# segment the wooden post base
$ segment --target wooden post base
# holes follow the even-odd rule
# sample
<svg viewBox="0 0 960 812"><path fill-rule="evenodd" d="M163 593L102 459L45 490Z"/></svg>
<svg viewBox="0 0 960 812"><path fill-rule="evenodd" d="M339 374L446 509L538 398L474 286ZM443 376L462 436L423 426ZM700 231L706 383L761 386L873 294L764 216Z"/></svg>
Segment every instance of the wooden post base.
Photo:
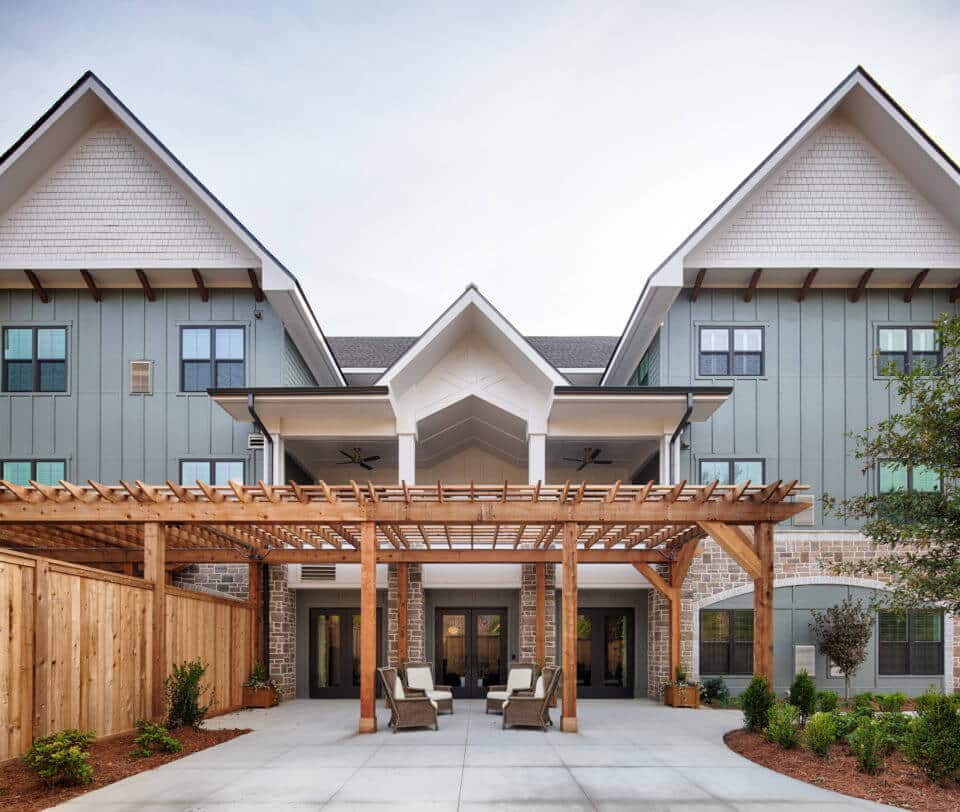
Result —
<svg viewBox="0 0 960 812"><path fill-rule="evenodd" d="M377 729L376 717L361 717L359 721L358 732L361 734L375 733Z"/></svg>
<svg viewBox="0 0 960 812"><path fill-rule="evenodd" d="M578 721L576 717L561 717L560 722L560 728L561 732L574 733L578 733Z"/></svg>

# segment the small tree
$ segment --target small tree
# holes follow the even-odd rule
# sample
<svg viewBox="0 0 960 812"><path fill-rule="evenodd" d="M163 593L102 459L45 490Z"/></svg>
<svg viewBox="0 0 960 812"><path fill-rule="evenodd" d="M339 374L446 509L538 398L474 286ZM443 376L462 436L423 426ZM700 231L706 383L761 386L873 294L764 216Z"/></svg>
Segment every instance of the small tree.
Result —
<svg viewBox="0 0 960 812"><path fill-rule="evenodd" d="M868 646L872 633L874 613L860 601L848 597L841 603L823 611L811 610L814 620L811 624L816 638L819 653L827 656L840 670L844 676L844 699L849 699L849 684L850 678L866 660Z"/></svg>

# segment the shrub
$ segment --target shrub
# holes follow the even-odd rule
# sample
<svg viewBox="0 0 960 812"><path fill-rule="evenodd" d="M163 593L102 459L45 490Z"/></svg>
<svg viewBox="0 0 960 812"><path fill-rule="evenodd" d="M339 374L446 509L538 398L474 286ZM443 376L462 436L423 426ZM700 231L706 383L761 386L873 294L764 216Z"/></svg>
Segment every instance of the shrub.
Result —
<svg viewBox="0 0 960 812"><path fill-rule="evenodd" d="M852 709L856 712L868 712L872 715L873 709L873 705L874 695L869 691L854 696L852 702Z"/></svg>
<svg viewBox="0 0 960 812"><path fill-rule="evenodd" d="M182 747L180 741L171 736L168 730L163 726L147 720L139 720L135 723L139 734L134 740L135 749L131 752L133 756L138 758L147 757L157 752L163 752L176 753L181 751Z"/></svg>
<svg viewBox="0 0 960 812"><path fill-rule="evenodd" d="M805 670L801 670L795 677L790 689L789 702L798 709L801 723L805 723L806 719L813 713L816 700L816 687L814 681Z"/></svg>
<svg viewBox="0 0 960 812"><path fill-rule="evenodd" d="M165 696L167 707L167 728L183 726L198 728L202 726L204 718L211 705L200 705L200 697L208 687L201 682L207 667L198 659L192 662L186 662L172 667L172 673L165 679Z"/></svg>
<svg viewBox="0 0 960 812"><path fill-rule="evenodd" d="M874 698L880 711L886 713L900 713L906 703L907 699L906 695L901 692L896 692L888 694L877 694Z"/></svg>
<svg viewBox="0 0 960 812"><path fill-rule="evenodd" d="M768 715L775 698L764 676L753 676L751 681L740 697L740 706L743 710L745 726L752 730L761 730L767 727L768 721Z"/></svg>
<svg viewBox="0 0 960 812"><path fill-rule="evenodd" d="M873 710L856 710L845 713L836 712L837 739L846 739L851 732L852 733L863 719L871 719L873 716Z"/></svg>
<svg viewBox="0 0 960 812"><path fill-rule="evenodd" d="M931 781L940 782L948 778L960 775L960 717L950 698L929 690L917 703L918 716L910 722L907 729L903 748L906 756L920 767Z"/></svg>
<svg viewBox="0 0 960 812"><path fill-rule="evenodd" d="M906 736L910 718L901 712L887 712L879 714L875 717L882 727L886 738L886 750L891 751L895 749L902 749L905 743Z"/></svg>
<svg viewBox="0 0 960 812"><path fill-rule="evenodd" d="M730 698L730 691L724 680L720 677L706 679L701 685L700 690L701 700L708 703L714 703L725 704L729 702Z"/></svg>
<svg viewBox="0 0 960 812"><path fill-rule="evenodd" d="M779 745L784 749L792 749L798 744L800 730L799 723L800 712L798 708L791 703L778 702L769 709L767 726L764 731L767 738Z"/></svg>
<svg viewBox="0 0 960 812"><path fill-rule="evenodd" d="M829 713L837 709L839 702L839 696L836 691L825 690L817 693L817 707L820 712Z"/></svg>
<svg viewBox="0 0 960 812"><path fill-rule="evenodd" d="M826 757L837 736L837 727L834 713L821 711L813 714L808 720L802 735L802 741L805 747L820 757Z"/></svg>
<svg viewBox="0 0 960 812"><path fill-rule="evenodd" d="M24 763L32 770L49 786L60 784L86 784L92 782L93 770L89 763L88 749L95 737L94 732L71 729L36 739L23 758Z"/></svg>
<svg viewBox="0 0 960 812"><path fill-rule="evenodd" d="M856 759L858 767L862 772L873 775L880 771L883 766L883 756L886 746L886 738L882 725L878 720L865 716L860 719L855 729L848 735L847 740Z"/></svg>

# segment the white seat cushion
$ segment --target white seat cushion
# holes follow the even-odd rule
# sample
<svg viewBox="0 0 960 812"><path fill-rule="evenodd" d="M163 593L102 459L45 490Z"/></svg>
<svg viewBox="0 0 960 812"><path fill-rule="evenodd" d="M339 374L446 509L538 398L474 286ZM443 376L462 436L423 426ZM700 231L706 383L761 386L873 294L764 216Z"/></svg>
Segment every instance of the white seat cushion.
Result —
<svg viewBox="0 0 960 812"><path fill-rule="evenodd" d="M541 674L537 679L534 692L534 698L543 698L545 694L545 688L544 679Z"/></svg>
<svg viewBox="0 0 960 812"><path fill-rule="evenodd" d="M532 670L528 668L515 668L510 671L508 677L507 690L511 692L518 690L528 690L531 684L533 676Z"/></svg>
<svg viewBox="0 0 960 812"><path fill-rule="evenodd" d="M487 694L487 699L500 700L504 700L508 699L510 695L510 691L502 691L497 690L493 691L489 691Z"/></svg>
<svg viewBox="0 0 960 812"><path fill-rule="evenodd" d="M407 685L412 689L427 691L434 690L434 685L430 668L425 667L406 668L406 673Z"/></svg>
<svg viewBox="0 0 960 812"><path fill-rule="evenodd" d="M405 699L405 693L402 682L398 677L394 684L394 698L400 700Z"/></svg>
<svg viewBox="0 0 960 812"><path fill-rule="evenodd" d="M448 700L453 698L452 692L448 690L429 689L425 691L428 698L432 700Z"/></svg>

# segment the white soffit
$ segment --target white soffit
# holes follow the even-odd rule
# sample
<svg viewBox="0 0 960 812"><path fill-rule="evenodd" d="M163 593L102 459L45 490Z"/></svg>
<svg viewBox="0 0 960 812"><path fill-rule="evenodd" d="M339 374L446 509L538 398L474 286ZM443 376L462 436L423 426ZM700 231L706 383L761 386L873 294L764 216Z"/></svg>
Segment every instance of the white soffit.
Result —
<svg viewBox="0 0 960 812"><path fill-rule="evenodd" d="M350 394L346 389L344 394L314 394L256 393L255 398L256 413L271 432L304 437L377 437L394 436L397 422L388 395ZM213 394L211 398L236 421L248 423L253 421L248 409L247 395L243 394Z"/></svg>
<svg viewBox="0 0 960 812"><path fill-rule="evenodd" d="M655 390L645 394L641 388L636 394L557 394L552 405L548 424L550 437L622 437L655 436L673 432L685 415L687 404L686 393L655 394ZM689 417L690 422L701 422L710 418L729 397L729 393L694 394L693 409Z"/></svg>

